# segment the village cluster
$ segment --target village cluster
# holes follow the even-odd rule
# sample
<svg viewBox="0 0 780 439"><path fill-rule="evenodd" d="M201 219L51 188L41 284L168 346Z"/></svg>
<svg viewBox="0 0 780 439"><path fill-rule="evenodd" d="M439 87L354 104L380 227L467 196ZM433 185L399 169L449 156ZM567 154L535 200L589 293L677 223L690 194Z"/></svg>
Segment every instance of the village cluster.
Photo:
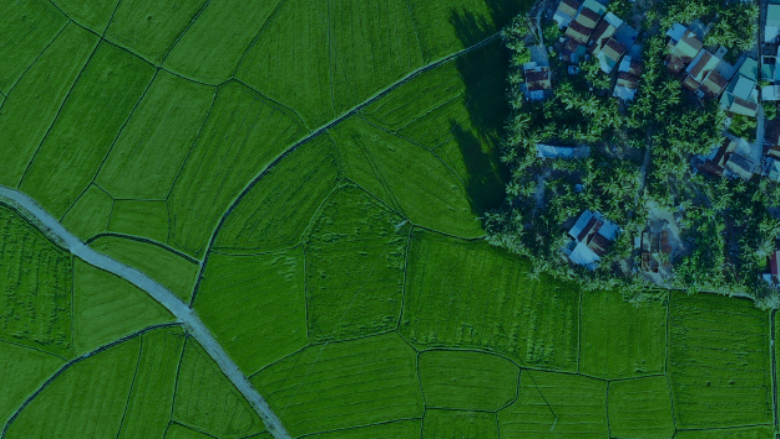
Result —
<svg viewBox="0 0 780 439"><path fill-rule="evenodd" d="M780 48L778 41L780 30L780 0L771 0L767 7L760 34L762 38L753 51L729 54L726 47L707 47L705 43L709 27L697 19L689 23L675 23L669 28L656 31L665 33L667 53L664 63L668 73L679 80L683 89L688 91L687 97L703 104L709 101L717 103L727 116L722 143L708 154L694 156L691 160L692 170L716 178L721 177L739 179L766 178L780 182L780 120L765 120L762 102L773 104L780 99ZM557 74L578 76L583 62L597 62L600 70L611 79L611 95L625 106L631 105L637 95L643 72L643 35L625 21L608 10L608 0L561 0L552 16L561 33L556 41L539 41L537 47L530 48L531 60L522 66L526 81L520 86L526 100L533 102L543 101L554 95L554 72L550 65L550 55L567 67ZM634 238L634 255L640 263L636 267L651 281L661 284L671 275L670 262L675 252L682 249L680 234L673 215L653 212L644 232ZM621 232L620 228L597 211L585 210L574 222L568 233L571 239L562 251L571 263L594 270ZM591 149L588 145L560 146L546 142L536 144L537 158L542 159L570 159L587 157ZM756 140L742 138L729 132L729 126L735 118L750 118L758 124ZM780 286L780 251L774 251L769 262L770 272L763 277L770 283Z"/></svg>

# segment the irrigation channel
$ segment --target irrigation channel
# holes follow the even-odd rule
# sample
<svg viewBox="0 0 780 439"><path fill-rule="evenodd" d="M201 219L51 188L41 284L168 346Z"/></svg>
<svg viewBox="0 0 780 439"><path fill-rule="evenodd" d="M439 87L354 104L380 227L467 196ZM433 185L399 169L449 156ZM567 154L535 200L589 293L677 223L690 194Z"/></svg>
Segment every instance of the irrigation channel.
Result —
<svg viewBox="0 0 780 439"><path fill-rule="evenodd" d="M69 232L53 217L28 196L18 191L0 185L0 200L7 202L33 222L44 227L44 233L60 241L73 255L94 266L121 277L144 291L170 311L178 320L186 326L189 332L200 344L230 380L249 402L263 420L270 433L277 439L292 439L283 426L280 420L238 367L230 358L192 309L169 290L160 285L138 270L131 268L95 251L83 243L80 239Z"/></svg>

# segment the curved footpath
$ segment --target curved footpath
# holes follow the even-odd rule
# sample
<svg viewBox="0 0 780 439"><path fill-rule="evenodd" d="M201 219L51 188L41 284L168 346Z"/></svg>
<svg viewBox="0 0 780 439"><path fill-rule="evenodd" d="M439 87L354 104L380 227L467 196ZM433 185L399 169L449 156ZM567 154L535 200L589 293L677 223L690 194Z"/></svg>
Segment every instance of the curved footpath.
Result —
<svg viewBox="0 0 780 439"><path fill-rule="evenodd" d="M34 220L47 228L49 233L63 242L73 255L94 266L114 274L128 281L144 291L170 311L179 321L185 325L192 336L197 340L225 374L250 403L263 420L270 433L277 439L292 439L270 407L211 334L195 312L191 309L173 293L134 268L129 267L95 251L86 245L77 237L68 232L59 222L36 203L33 199L18 191L0 185L0 200L6 201L28 217L28 220Z"/></svg>

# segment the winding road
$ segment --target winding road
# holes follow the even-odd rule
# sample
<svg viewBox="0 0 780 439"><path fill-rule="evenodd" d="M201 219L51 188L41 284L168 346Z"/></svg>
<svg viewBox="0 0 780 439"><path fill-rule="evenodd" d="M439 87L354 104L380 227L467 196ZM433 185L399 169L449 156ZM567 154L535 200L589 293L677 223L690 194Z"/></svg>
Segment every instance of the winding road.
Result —
<svg viewBox="0 0 780 439"><path fill-rule="evenodd" d="M270 433L277 439L292 439L268 404L219 344L193 310L173 293L136 269L131 268L95 251L86 245L77 237L69 232L53 217L28 196L16 190L0 186L0 201L4 201L17 209L26 218L43 225L47 230L43 231L60 240L73 255L94 266L121 277L144 291L170 311L178 320L186 326L189 332L200 344L230 380L249 402L263 420Z"/></svg>

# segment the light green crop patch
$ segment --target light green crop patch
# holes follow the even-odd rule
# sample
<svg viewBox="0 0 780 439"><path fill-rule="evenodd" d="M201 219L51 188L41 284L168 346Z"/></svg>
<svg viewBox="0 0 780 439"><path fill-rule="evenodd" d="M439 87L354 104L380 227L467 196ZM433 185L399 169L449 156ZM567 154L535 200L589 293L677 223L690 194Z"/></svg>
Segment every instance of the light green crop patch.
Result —
<svg viewBox="0 0 780 439"><path fill-rule="evenodd" d="M518 399L512 406L499 412L498 417L502 437L531 437L538 439L566 437L570 435L585 439L602 439L608 436L606 405L606 382L586 377L568 374L524 370L521 374L520 383L520 391Z"/></svg>
<svg viewBox="0 0 780 439"><path fill-rule="evenodd" d="M608 402L609 424L611 437L627 438L662 439L669 439L674 435L675 429L672 413L670 391L666 376L658 376L619 381L610 383L608 393Z"/></svg>
<svg viewBox="0 0 780 439"><path fill-rule="evenodd" d="M120 0L91 0L87 2L80 0L58 0L57 3L62 10L80 24L89 28L97 34L102 34L108 25L114 12L116 7Z"/></svg>
<svg viewBox="0 0 780 439"><path fill-rule="evenodd" d="M289 433L294 437L319 432L387 422L400 419L421 418L423 410L423 403L415 368L415 351L396 334L392 333L363 339L309 347L270 366L251 378L253 385L266 398L274 412L278 414Z"/></svg>
<svg viewBox="0 0 780 439"><path fill-rule="evenodd" d="M67 357L72 354L71 333L72 257L54 244L12 210L0 204L0 338L10 342L32 347Z"/></svg>
<svg viewBox="0 0 780 439"><path fill-rule="evenodd" d="M632 304L625 301L618 292L582 292L582 314L580 371L585 374L611 379L663 373L665 360L666 324L666 306L659 301Z"/></svg>
<svg viewBox="0 0 780 439"><path fill-rule="evenodd" d="M675 434L674 439L732 439L736 438L743 439L771 439L775 437L773 427L768 426L762 426L739 428L732 428L719 430L715 429L697 430L680 431Z"/></svg>
<svg viewBox="0 0 780 439"><path fill-rule="evenodd" d="M306 260L306 282L309 326L311 337L315 341L351 339L389 331L397 327L401 309L406 250L410 226L399 216L385 207L363 190L352 185L346 185L334 192L321 208L313 223L305 248Z"/></svg>
<svg viewBox="0 0 780 439"><path fill-rule="evenodd" d="M215 253L210 254L204 275L194 305L195 309L223 347L231 356L243 372L248 375L304 347L309 344L306 323L306 305L304 287L304 265L302 249L298 248L254 256L232 256Z"/></svg>
<svg viewBox="0 0 780 439"><path fill-rule="evenodd" d="M423 347L445 347L483 349L502 353L519 362L521 366L533 365L562 370L576 370L578 345L578 289L576 285L557 282L546 276L541 276L539 280L530 280L527 275L528 262L481 241L464 241L425 231L414 230L407 272L407 287L401 330L414 344Z"/></svg>
<svg viewBox="0 0 780 439"><path fill-rule="evenodd" d="M678 428L710 428L770 423L772 419L772 407L769 347L769 320L766 313L757 309L752 302L708 294L698 294L690 296L674 291L670 299L670 315L668 368Z"/></svg>
<svg viewBox="0 0 780 439"><path fill-rule="evenodd" d="M417 419L411 420L404 420L374 425L311 435L306 438L319 439L392 439L419 438L421 429L421 421ZM260 439L272 439L270 435L266 438L257 438Z"/></svg>
<svg viewBox="0 0 780 439"><path fill-rule="evenodd" d="M494 413L459 411L427 409L424 416L422 439L456 439L465 438L494 439L498 437L498 428L496 414Z"/></svg>
<svg viewBox="0 0 780 439"><path fill-rule="evenodd" d="M61 219L63 226L71 233L75 235L83 241L87 241L97 235L106 232L110 218L114 200L104 191L92 183L78 198Z"/></svg>
<svg viewBox="0 0 780 439"><path fill-rule="evenodd" d="M464 351L424 351L419 358L419 367L421 383L426 407L493 411L498 410L512 403L516 397L518 388L519 368L508 360L492 354Z"/></svg>

